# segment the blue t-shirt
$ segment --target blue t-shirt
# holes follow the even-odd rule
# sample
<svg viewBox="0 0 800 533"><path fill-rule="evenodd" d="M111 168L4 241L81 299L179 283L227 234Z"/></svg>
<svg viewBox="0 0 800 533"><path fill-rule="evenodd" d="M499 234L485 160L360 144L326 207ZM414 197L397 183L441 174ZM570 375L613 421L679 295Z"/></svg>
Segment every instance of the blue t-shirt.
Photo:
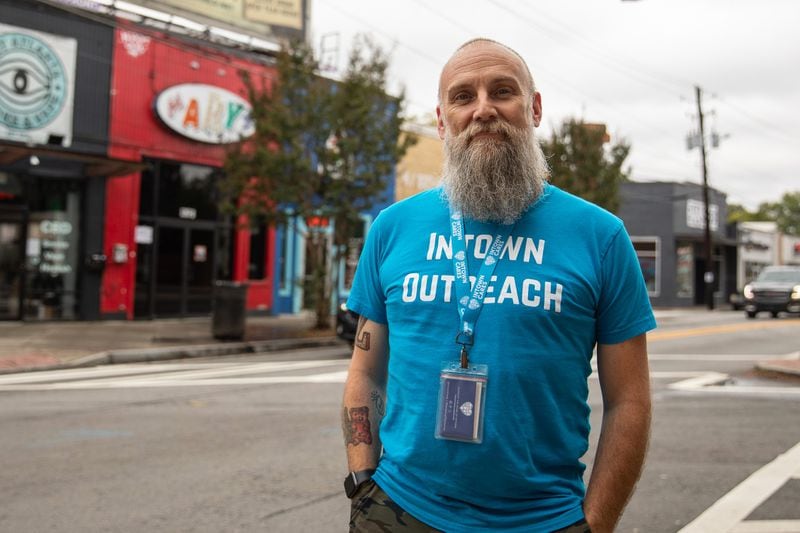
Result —
<svg viewBox="0 0 800 533"><path fill-rule="evenodd" d="M476 444L434 439L440 363L458 360L459 346L453 342L459 329L448 205L439 187L385 208L368 232L347 307L377 323L388 324L389 352L386 412L379 429L384 451L373 479L404 509L432 527L449 532L500 531L551 531L581 520L584 492L582 457L588 448L589 423L588 386L594 343L616 344L656 327L638 260L621 220L598 207L548 184L541 198L518 220L497 263L475 330L469 363L488 365L483 443ZM476 276L498 226L466 220L465 227L470 278Z"/></svg>

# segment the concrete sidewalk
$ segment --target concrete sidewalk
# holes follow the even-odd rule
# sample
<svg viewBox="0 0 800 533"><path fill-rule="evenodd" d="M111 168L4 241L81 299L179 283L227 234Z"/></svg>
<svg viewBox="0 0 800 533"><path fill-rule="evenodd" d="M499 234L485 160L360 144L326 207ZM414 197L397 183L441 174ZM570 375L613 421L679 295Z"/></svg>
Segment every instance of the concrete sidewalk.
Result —
<svg viewBox="0 0 800 533"><path fill-rule="evenodd" d="M336 338L333 330L314 330L314 315L302 313L294 315L247 317L245 335L241 342L219 341L213 337L210 317L140 321L48 322L0 322L0 373L124 362L146 361L243 353L251 353L303 347L338 344L343 342Z"/></svg>

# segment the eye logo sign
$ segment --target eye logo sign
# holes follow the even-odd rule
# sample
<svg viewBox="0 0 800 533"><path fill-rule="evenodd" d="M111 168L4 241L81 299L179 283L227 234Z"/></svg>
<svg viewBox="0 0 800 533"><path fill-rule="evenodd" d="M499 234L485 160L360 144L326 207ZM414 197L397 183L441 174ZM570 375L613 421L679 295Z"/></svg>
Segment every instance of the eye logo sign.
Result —
<svg viewBox="0 0 800 533"><path fill-rule="evenodd" d="M12 129L23 130L32 130L42 128L54 120L61 113L67 98L67 86L65 69L59 57L47 43L32 35L19 33L0 33L0 123Z"/></svg>

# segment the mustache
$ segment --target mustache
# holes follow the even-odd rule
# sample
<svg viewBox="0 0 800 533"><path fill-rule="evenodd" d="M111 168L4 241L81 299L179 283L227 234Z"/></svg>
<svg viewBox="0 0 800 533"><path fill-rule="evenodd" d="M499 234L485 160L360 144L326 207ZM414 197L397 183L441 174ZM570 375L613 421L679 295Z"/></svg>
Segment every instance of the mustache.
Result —
<svg viewBox="0 0 800 533"><path fill-rule="evenodd" d="M482 123L476 122L472 122L462 131L461 135L463 139L470 140L479 134L484 133L501 134L506 139L510 139L512 132L511 126L500 120L494 120L494 121Z"/></svg>

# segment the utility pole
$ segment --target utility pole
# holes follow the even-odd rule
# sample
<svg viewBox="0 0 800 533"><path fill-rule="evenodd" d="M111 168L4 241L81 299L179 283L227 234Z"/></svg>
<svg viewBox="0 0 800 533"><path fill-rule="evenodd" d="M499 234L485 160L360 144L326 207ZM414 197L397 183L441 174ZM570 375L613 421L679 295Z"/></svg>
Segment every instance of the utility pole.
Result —
<svg viewBox="0 0 800 533"><path fill-rule="evenodd" d="M705 261L705 271L704 275L705 291L705 301L708 309L713 311L714 307L713 287L715 278L712 252L712 239L710 223L710 215L709 190L707 172L706 152L704 128L704 118L701 101L702 97L702 92L700 86L695 86L696 97L699 122L699 145L701 153L702 165L703 187L704 215L705 226L704 233Z"/></svg>

